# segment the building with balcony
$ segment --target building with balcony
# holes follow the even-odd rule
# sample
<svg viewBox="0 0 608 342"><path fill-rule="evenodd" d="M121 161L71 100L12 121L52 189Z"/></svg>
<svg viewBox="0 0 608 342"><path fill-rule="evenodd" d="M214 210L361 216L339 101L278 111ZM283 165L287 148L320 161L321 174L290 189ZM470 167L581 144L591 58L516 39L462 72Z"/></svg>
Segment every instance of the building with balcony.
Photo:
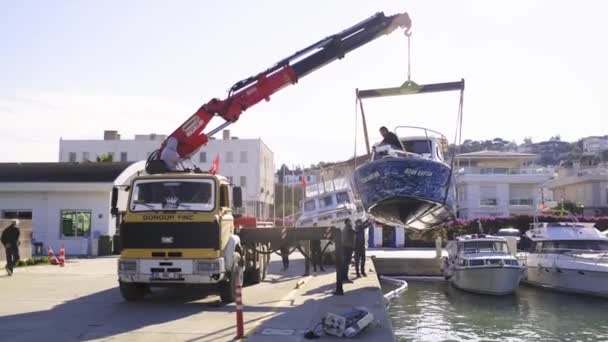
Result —
<svg viewBox="0 0 608 342"><path fill-rule="evenodd" d="M547 188L554 192L555 201L567 200L579 205L582 209L584 215L608 215L608 165L603 164L586 167L576 163L571 167L565 167L558 170L557 177L546 183Z"/></svg>
<svg viewBox="0 0 608 342"><path fill-rule="evenodd" d="M471 219L490 216L501 217L513 215L530 215L534 213L541 197L541 188L545 182L551 178L553 173L551 169L534 166L534 162L540 157L536 154L490 151L480 151L456 155L455 179L458 216L462 218ZM543 191L544 199L548 200L551 194Z"/></svg>
<svg viewBox="0 0 608 342"><path fill-rule="evenodd" d="M222 139L211 138L208 143L197 154L192 157L192 161L203 170L207 170L212 167L214 159L219 156L219 173L229 178L232 183L243 188L243 198L246 214L255 216L261 219L266 219L272 216L272 207L274 200L274 154L261 139L240 139L236 137L231 137L229 130L224 130ZM77 163L95 162L96 158L102 154L111 155L114 162L130 162L146 160L152 152L158 149L166 136L157 134L135 135L134 139L122 139L118 131L105 131L103 140L98 139L82 140L60 140L59 161Z"/></svg>
<svg viewBox="0 0 608 342"><path fill-rule="evenodd" d="M583 152L591 153L599 156L601 152L608 150L608 136L591 136L582 139L583 148Z"/></svg>

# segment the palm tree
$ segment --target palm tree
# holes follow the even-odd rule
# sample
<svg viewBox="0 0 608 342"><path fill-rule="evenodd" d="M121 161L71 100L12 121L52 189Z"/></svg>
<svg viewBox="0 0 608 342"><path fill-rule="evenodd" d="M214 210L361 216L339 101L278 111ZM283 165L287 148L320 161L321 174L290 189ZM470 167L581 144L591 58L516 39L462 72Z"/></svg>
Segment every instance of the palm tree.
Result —
<svg viewBox="0 0 608 342"><path fill-rule="evenodd" d="M96 157L96 161L99 162L113 162L113 155L109 153L102 153Z"/></svg>

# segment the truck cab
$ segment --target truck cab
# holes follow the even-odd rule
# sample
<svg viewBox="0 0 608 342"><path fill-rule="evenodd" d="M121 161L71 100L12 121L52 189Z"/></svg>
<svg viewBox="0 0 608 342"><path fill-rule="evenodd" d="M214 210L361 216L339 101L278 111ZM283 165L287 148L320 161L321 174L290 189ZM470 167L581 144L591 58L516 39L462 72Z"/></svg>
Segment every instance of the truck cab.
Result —
<svg viewBox="0 0 608 342"><path fill-rule="evenodd" d="M241 188L232 187L225 177L205 173L171 172L161 174L141 176L134 179L128 190L128 197L120 229L121 245L122 249L118 263L118 275L121 294L127 300L140 300L151 287L165 287L198 286L218 292L223 302L232 302L234 298L234 289L237 283L242 284L244 259L243 250L239 237L235 233L233 209L242 205ZM117 191L112 192L112 213L117 214Z"/></svg>

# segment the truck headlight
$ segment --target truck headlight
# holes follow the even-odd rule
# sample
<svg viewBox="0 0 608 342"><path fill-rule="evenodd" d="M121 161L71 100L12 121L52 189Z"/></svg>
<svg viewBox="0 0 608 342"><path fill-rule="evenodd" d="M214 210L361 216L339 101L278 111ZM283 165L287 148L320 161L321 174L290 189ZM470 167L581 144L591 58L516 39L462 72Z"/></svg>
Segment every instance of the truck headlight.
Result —
<svg viewBox="0 0 608 342"><path fill-rule="evenodd" d="M223 259L219 259L215 260L201 260L195 261L195 269L197 273L219 273L223 271Z"/></svg>
<svg viewBox="0 0 608 342"><path fill-rule="evenodd" d="M119 260L119 271L124 272L136 272L137 268L137 262L133 260Z"/></svg>

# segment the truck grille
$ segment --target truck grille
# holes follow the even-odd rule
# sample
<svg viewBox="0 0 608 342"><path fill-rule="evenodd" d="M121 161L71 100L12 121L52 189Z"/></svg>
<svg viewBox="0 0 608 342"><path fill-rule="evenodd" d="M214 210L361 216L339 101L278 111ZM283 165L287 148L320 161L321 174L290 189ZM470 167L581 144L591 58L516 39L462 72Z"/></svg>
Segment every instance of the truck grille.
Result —
<svg viewBox="0 0 608 342"><path fill-rule="evenodd" d="M123 222L120 228L120 232L122 248L148 248L152 249L159 248L212 248L216 250L220 249L220 229L218 224L207 222ZM169 252L167 257L181 257L181 252ZM152 252L152 257L165 257L164 252Z"/></svg>

